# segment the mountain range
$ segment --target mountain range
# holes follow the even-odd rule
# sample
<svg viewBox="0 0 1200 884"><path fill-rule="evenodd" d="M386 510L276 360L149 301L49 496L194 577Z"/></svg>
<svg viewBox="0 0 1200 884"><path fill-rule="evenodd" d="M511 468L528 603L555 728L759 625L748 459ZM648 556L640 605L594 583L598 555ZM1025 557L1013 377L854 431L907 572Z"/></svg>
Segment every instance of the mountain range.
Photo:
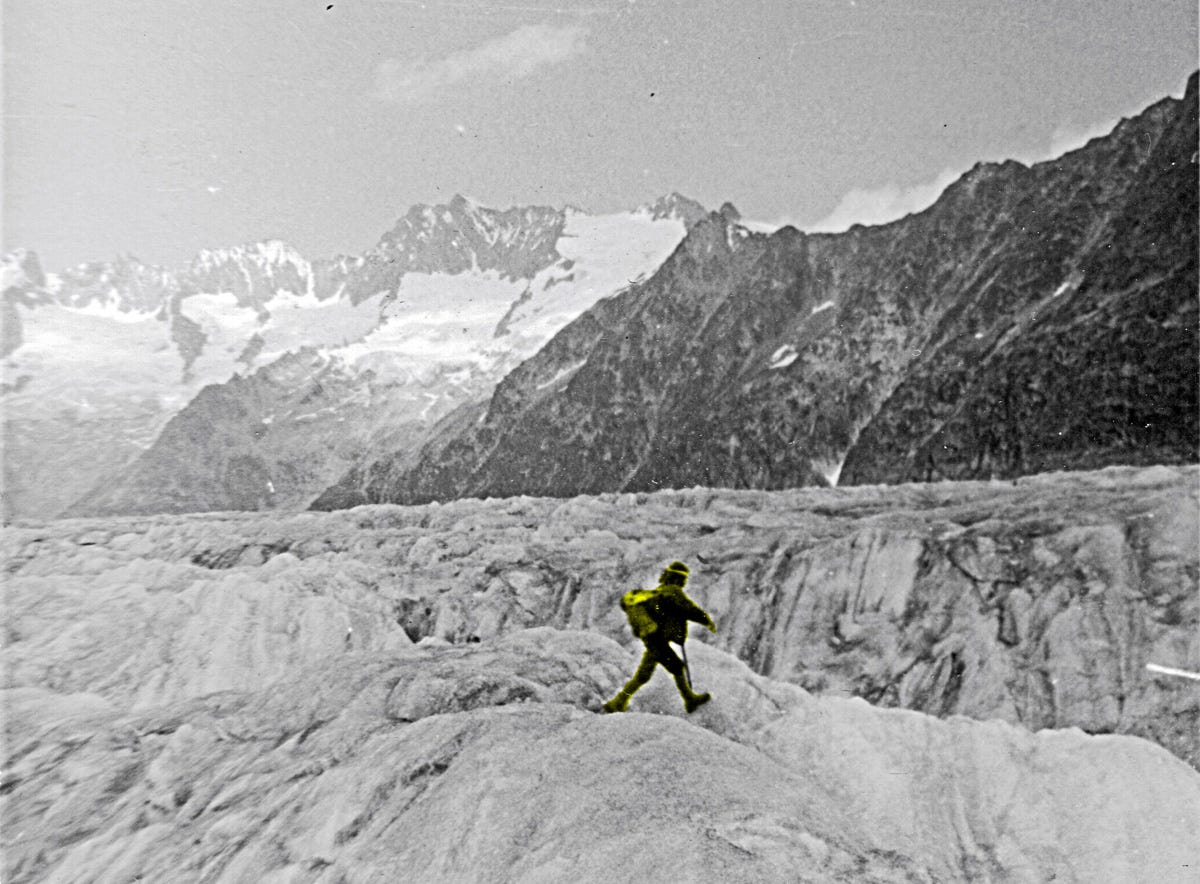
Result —
<svg viewBox="0 0 1200 884"><path fill-rule="evenodd" d="M1079 149L1046 163L979 164L950 186L930 209L884 225L816 235L746 223L730 203L714 213L678 194L611 216L534 206L495 210L458 195L442 206L414 205L364 254L311 261L277 240L202 252L178 270L148 266L129 256L46 274L32 252L13 252L3 262L4 518L254 509L341 508L376 502L416 503L460 497L575 494L698 486L762 488L1002 477L1121 464L1194 463L1198 450L1196 76L1182 100L1167 98Z"/></svg>
<svg viewBox="0 0 1200 884"><path fill-rule="evenodd" d="M501 382L480 415L429 443L417 458L408 450L364 466L316 500L317 509L371 502L418 503L460 497L581 494L701 486L758 488L1007 477L1112 464L1187 463L1198 459L1197 78L1193 74L1183 99L1165 99L1076 151L1030 167L1014 162L978 165L949 187L931 208L893 223L828 235L805 235L788 226L768 235L747 229L730 205L698 222L654 276L589 309Z"/></svg>
<svg viewBox="0 0 1200 884"><path fill-rule="evenodd" d="M685 197L673 194L629 212L595 216L573 208L523 207L495 211L458 195L442 206L414 206L364 255L311 261L277 240L202 253L178 271L148 266L129 256L48 275L31 252L15 252L4 261L5 518L270 507L302 507L375 444L389 452L421 441L423 430L460 404L486 397L500 378L592 303L653 272L705 210Z"/></svg>

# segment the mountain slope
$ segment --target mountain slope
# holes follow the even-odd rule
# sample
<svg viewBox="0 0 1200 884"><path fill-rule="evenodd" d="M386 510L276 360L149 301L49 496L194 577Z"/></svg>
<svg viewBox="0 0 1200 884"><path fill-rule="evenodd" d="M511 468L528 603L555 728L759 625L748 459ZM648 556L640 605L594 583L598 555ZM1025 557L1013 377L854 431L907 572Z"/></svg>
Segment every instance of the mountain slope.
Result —
<svg viewBox="0 0 1200 884"><path fill-rule="evenodd" d="M246 378L237 377L225 384L205 386L165 427L154 444L117 482L103 482L71 507L71 513L120 513L149 504L152 511L181 513L233 509L303 508L311 499L312 488L334 481L349 465L366 440L360 428L373 426L372 376L350 373L341 363L308 350L285 356Z"/></svg>
<svg viewBox="0 0 1200 884"><path fill-rule="evenodd" d="M1154 127L1125 122L1104 166L1097 164L1094 187L1113 184L1117 165L1137 165L1138 175L1128 190L1113 193L1103 215L1076 221L1085 231L1085 245L1069 263L1067 276L1051 291L1036 281L1030 288L1044 297L1031 299L1004 337L948 336L915 367L871 421L847 459L844 475L849 482L902 481L928 477L1009 476L1067 467L1087 469L1111 463L1158 463L1194 460L1197 454L1197 226L1197 96L1194 76L1176 118L1154 139ZM1017 205L1010 221L1033 235L1066 240L1062 217L1042 219L1034 205ZM1052 165L1034 168L1050 177ZM967 305L977 314L984 305Z"/></svg>
<svg viewBox="0 0 1200 884"><path fill-rule="evenodd" d="M772 488L840 481L854 482L1021 475L1032 471L1125 462L1188 462L1197 459L1196 327L1196 77L1183 100L1166 99L1072 154L1028 168L1014 162L976 166L927 210L888 225L809 237L787 228L767 237L742 227L731 209L700 222L653 278L589 310L498 385L484 420L408 469L378 468L362 499L411 503L467 496L556 495L697 485ZM1076 394L1080 388L1099 391L1103 408Z"/></svg>

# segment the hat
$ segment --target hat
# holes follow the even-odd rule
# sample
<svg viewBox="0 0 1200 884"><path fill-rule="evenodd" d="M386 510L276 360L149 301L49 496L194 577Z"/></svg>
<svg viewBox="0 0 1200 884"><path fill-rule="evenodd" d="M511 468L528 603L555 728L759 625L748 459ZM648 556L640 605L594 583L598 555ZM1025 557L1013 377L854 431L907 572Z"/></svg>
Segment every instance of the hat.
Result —
<svg viewBox="0 0 1200 884"><path fill-rule="evenodd" d="M673 583L681 585L686 582L690 572L688 566L682 562L678 561L674 561L660 574L660 583Z"/></svg>

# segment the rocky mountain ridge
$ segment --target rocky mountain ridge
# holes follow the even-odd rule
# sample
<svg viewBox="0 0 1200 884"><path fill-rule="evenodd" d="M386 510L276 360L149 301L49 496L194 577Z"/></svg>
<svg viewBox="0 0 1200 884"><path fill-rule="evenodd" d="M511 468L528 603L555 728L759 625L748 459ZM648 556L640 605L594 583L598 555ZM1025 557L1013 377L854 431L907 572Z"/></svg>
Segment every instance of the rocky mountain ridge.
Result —
<svg viewBox="0 0 1200 884"><path fill-rule="evenodd" d="M1166 99L1077 151L1029 168L1015 162L978 165L950 187L930 209L889 224L837 234L805 235L787 227L769 236L752 232L724 212L700 222L654 276L589 310L499 384L483 419L411 464L380 463L357 499L336 485L316 506L529 494L558 495L699 486L778 488L800 485L1000 477L1119 463L1189 463L1199 459L1195 365L1198 359L1196 119L1197 79L1192 76L1183 100Z"/></svg>
<svg viewBox="0 0 1200 884"><path fill-rule="evenodd" d="M7 571L0 699L6 713L0 802L5 880L335 881L363 876L442 880L577 880L816 881L1187 881L1198 861L1192 823L1200 811L1197 696L1186 683L1147 672L1147 662L1198 670L1200 469L1152 467L979 482L778 491L696 490L559 499L527 498L296 514L235 513L26 522L0 531ZM638 662L617 598L679 555L694 566L689 592L713 613L720 629L688 643L693 679L716 699L690 717L661 673L621 716L594 713Z"/></svg>
<svg viewBox="0 0 1200 884"><path fill-rule="evenodd" d="M166 512L198 512L229 509L258 510L303 508L312 498L312 489L328 477L347 470L371 439L370 433L389 417L401 428L404 415L386 411L390 403L387 386L374 383L373 373L355 373L340 361L308 348L283 356L246 377L204 387L164 428L149 450L116 483L102 483L70 507L69 512L122 512L134 507L131 501L154 502L154 509ZM388 437L390 444L399 444L402 430ZM172 452L170 457L152 456L163 449ZM259 450L271 452L268 459L256 454Z"/></svg>

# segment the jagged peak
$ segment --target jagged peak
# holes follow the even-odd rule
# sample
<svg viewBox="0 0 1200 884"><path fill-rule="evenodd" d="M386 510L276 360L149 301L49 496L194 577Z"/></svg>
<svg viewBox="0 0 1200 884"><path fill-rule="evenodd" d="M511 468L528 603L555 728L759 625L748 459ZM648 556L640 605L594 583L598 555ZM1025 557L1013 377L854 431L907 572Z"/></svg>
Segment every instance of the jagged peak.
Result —
<svg viewBox="0 0 1200 884"><path fill-rule="evenodd" d="M519 229L539 229L561 225L566 216L565 210L539 205L514 206L504 209L486 207L471 197L456 192L446 204L417 204L412 206L380 240L376 248L387 251L406 248L414 242L438 240L447 235L455 238L460 230L471 229L479 232L486 243L493 245L512 239Z"/></svg>
<svg viewBox="0 0 1200 884"><path fill-rule="evenodd" d="M422 226L436 225L439 221L448 223L461 220L463 216L473 217L482 216L500 216L512 213L527 215L551 212L558 213L562 211L551 207L530 204L522 205L513 205L506 208L487 206L474 197L456 192L444 203L416 203L410 206L395 226L408 222L413 225Z"/></svg>
<svg viewBox="0 0 1200 884"><path fill-rule="evenodd" d="M18 248L4 255L0 265L0 292L6 291L10 288L31 286L40 287L45 285L46 279L37 252L24 248Z"/></svg>
<svg viewBox="0 0 1200 884"><path fill-rule="evenodd" d="M715 251L728 253L739 249L742 243L751 238L760 237L765 238L765 234L756 232L740 224L740 213L731 203L725 202L720 210L706 213L704 217L688 228L688 233L680 244L676 254L681 252L695 256L710 255Z"/></svg>
<svg viewBox="0 0 1200 884"><path fill-rule="evenodd" d="M708 215L707 209L699 202L683 195L675 190L651 202L645 203L638 207L634 212L648 214L655 220L673 218L680 220L689 228Z"/></svg>
<svg viewBox="0 0 1200 884"><path fill-rule="evenodd" d="M37 253L24 247L17 247L6 253L1 260L6 267L11 264L16 265L24 264L27 260L37 260Z"/></svg>
<svg viewBox="0 0 1200 884"><path fill-rule="evenodd" d="M273 238L243 244L238 246L209 249L202 249L191 262L190 269L194 271L209 270L225 264L249 262L261 267L290 264L305 272L309 271L310 263L299 250L282 239Z"/></svg>
<svg viewBox="0 0 1200 884"><path fill-rule="evenodd" d="M738 223L741 219L741 214L732 203L727 201L723 203L718 212L721 217L725 219L726 223Z"/></svg>

